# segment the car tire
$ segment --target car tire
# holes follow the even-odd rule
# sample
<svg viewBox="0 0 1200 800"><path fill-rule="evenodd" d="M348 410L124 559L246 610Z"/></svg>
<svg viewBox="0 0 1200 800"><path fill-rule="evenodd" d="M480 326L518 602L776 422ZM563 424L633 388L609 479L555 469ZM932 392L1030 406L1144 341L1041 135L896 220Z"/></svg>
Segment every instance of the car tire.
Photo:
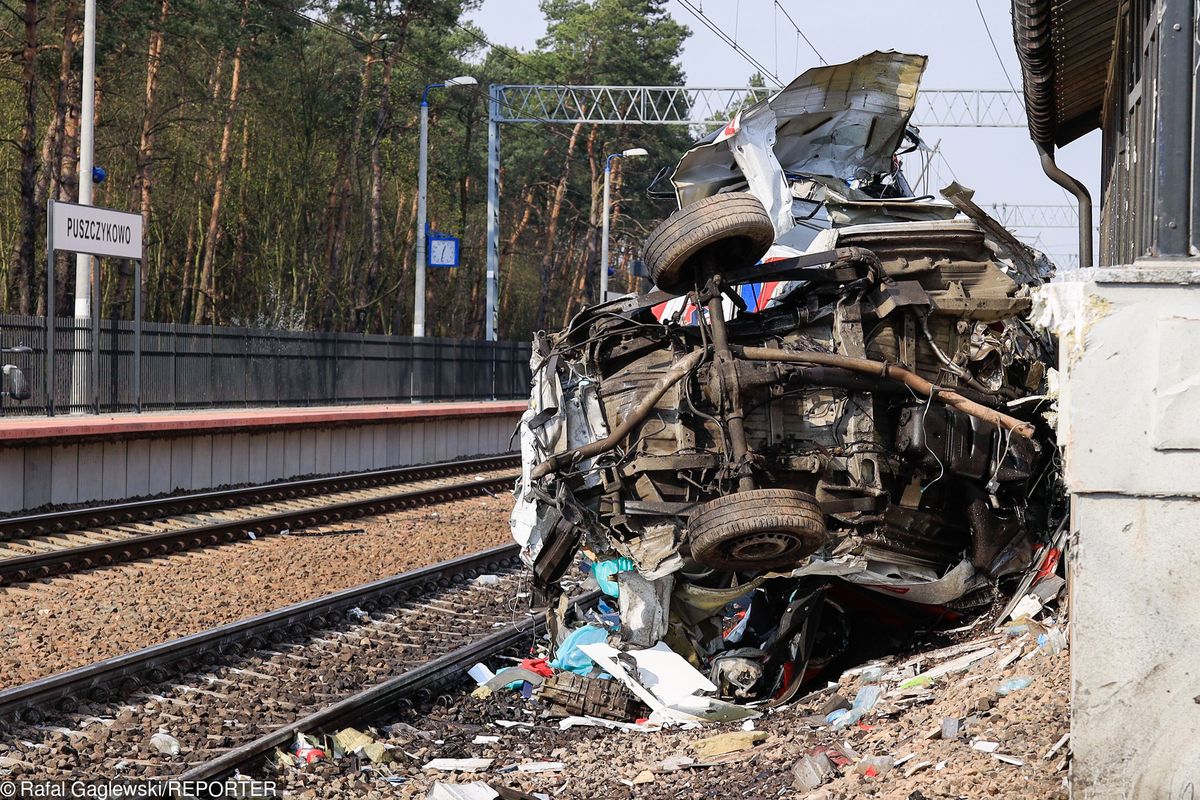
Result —
<svg viewBox="0 0 1200 800"><path fill-rule="evenodd" d="M814 497L804 492L776 488L751 490L724 496L705 503L691 516L687 538L693 560L715 568L730 571L754 571L797 565L825 544L827 531L823 513Z"/></svg>
<svg viewBox="0 0 1200 800"><path fill-rule="evenodd" d="M746 192L731 192L712 196L676 211L656 228L647 238L644 245L644 259L655 285L663 291L680 294L704 282L719 272L739 270L752 266L760 260L774 241L775 233L771 219L758 199Z"/></svg>

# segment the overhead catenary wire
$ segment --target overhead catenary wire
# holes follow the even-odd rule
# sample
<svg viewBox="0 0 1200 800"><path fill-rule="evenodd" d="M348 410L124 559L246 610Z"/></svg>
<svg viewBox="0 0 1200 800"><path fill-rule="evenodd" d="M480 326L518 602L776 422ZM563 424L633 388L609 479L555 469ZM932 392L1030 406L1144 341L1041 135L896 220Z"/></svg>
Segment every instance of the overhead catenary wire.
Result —
<svg viewBox="0 0 1200 800"><path fill-rule="evenodd" d="M677 0L684 8L759 72L765 78L769 78L778 86L782 88L783 83L777 75L760 62L751 54L737 43L738 42L707 16L689 0Z"/></svg>
<svg viewBox="0 0 1200 800"><path fill-rule="evenodd" d="M778 10L782 12L794 29L799 38L803 40L818 58L823 65L828 65L828 61L823 56L795 21L784 7L780 4L779 0L775 0L775 5Z"/></svg>
<svg viewBox="0 0 1200 800"><path fill-rule="evenodd" d="M979 0L975 0L975 4L980 18L989 41L998 61L1000 67L1011 90L1023 110L1024 108L1024 99L1022 94L1017 90L1013 81L1010 76L1006 65L991 32L983 10Z"/></svg>

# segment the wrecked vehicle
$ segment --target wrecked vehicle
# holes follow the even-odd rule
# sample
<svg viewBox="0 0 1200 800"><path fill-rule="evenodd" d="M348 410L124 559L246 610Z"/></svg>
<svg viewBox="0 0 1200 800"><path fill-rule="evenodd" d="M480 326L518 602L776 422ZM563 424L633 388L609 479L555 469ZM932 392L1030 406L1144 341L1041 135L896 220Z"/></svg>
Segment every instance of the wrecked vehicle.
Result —
<svg viewBox="0 0 1200 800"><path fill-rule="evenodd" d="M1051 342L1026 324L1031 288L1049 277L1051 265L980 210L961 186L942 190L948 203L912 196L896 152L920 136L908 126L925 58L897 53L875 53L846 64L814 68L686 153L671 177L681 207L646 239L644 256L658 290L588 308L560 332L534 339L532 402L520 425L523 469L511 525L539 590L552 599L582 550L599 584L619 605L609 631L631 648L663 643L701 669L727 698L786 700L819 668L851 650L863 627L877 630L889 604L929 609L940 618L994 601L997 580L1026 568L1061 516L1054 437L1045 420Z"/></svg>

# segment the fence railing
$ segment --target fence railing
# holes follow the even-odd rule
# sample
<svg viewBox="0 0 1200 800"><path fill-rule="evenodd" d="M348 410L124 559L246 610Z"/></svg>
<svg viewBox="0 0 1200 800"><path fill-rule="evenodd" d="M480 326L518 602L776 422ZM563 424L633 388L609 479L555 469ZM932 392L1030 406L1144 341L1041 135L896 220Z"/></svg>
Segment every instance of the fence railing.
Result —
<svg viewBox="0 0 1200 800"><path fill-rule="evenodd" d="M149 323L142 323L141 402L142 410L269 406L303 406L422 401L524 398L528 396L530 344L525 343L338 333L321 333ZM89 320L58 318L55 325L55 362L53 394L54 413L133 411L140 403L133 390L134 323L104 319L100 327L99 409L95 407L90 372L91 333ZM5 362L18 365L29 378L32 397L22 402L0 397L0 415L42 415L49 411L44 380L46 325L43 317L0 315L0 345L31 347L32 353L5 354Z"/></svg>

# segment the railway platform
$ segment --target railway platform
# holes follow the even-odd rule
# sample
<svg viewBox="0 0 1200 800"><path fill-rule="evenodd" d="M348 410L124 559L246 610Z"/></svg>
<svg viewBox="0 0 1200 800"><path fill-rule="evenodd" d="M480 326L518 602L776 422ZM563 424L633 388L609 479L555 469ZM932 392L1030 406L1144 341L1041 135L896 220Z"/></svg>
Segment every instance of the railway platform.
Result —
<svg viewBox="0 0 1200 800"><path fill-rule="evenodd" d="M93 416L19 417L0 419L0 515L71 504L122 500L174 492L204 491L224 487L407 466L513 452L512 434L526 401L480 401L287 408L280 407L215 409Z"/></svg>

